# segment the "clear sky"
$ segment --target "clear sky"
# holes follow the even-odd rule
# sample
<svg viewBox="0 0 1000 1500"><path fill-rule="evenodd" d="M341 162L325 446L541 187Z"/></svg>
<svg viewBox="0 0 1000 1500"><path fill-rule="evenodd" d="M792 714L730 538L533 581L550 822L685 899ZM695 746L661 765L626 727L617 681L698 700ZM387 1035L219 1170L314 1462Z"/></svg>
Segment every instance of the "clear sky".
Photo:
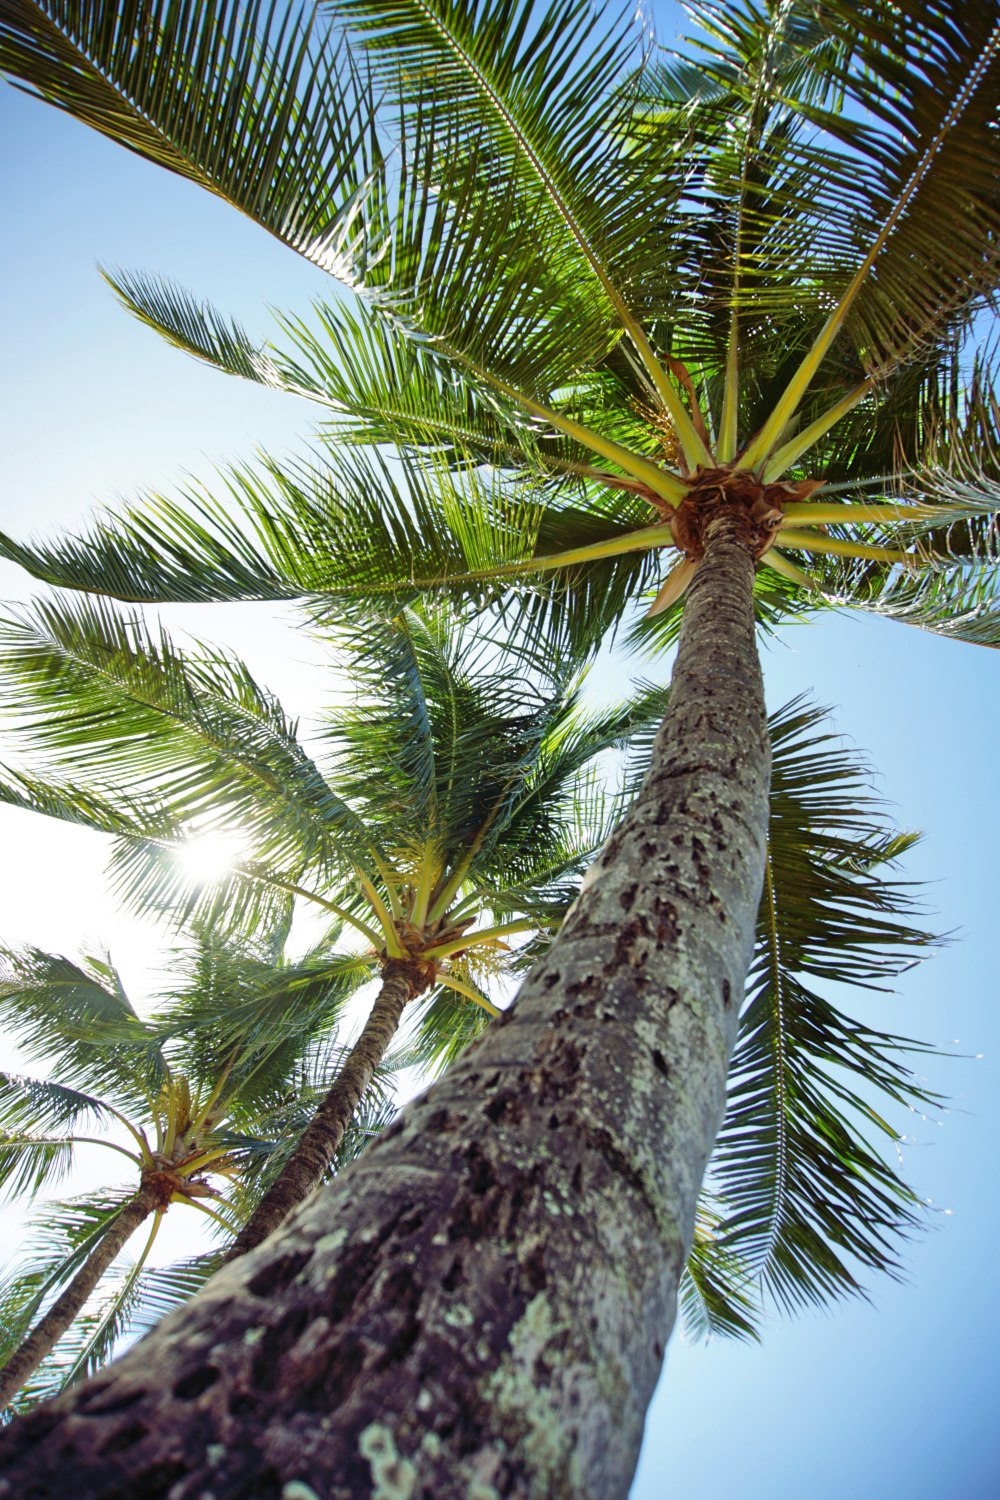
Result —
<svg viewBox="0 0 1000 1500"><path fill-rule="evenodd" d="M859 1007L863 1019L982 1059L928 1062L929 1081L953 1100L941 1120L902 1119L904 1165L922 1196L933 1200L929 1231L906 1254L906 1284L873 1286L873 1300L786 1322L773 1318L759 1347L671 1345L632 1499L738 1500L875 1500L991 1500L1000 1466L995 1350L1000 1328L1000 1280L993 1269L1000 1236L1000 1180L992 1139L998 1102L997 932L1000 829L995 776L1000 658L881 621L842 615L790 630L764 653L770 707L805 689L833 708L836 727L870 754L900 824L926 830L906 872L926 882L938 929L956 931L954 943L900 982L900 993ZM315 417L306 404L214 374L161 343L120 309L96 273L96 261L167 273L265 335L268 304L301 310L330 283L231 210L47 110L0 86L0 194L5 216L0 249L0 315L3 367L0 413L0 526L18 536L79 522L92 507L148 486L170 491L185 471L207 476L216 460L293 447ZM87 937L107 940L137 988L154 981L162 935L117 913L102 883L101 839L0 808L0 938L72 951ZM165 610L169 625L238 647L292 710L307 712L321 681L316 648L268 609L247 606ZM33 586L15 568L0 564L0 597L29 597Z"/></svg>

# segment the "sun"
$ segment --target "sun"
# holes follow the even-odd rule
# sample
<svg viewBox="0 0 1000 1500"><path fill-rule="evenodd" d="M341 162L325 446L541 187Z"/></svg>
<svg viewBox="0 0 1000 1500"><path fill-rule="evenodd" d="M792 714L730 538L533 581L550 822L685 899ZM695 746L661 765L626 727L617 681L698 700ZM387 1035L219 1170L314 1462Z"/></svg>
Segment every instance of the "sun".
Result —
<svg viewBox="0 0 1000 1500"><path fill-rule="evenodd" d="M221 879L237 865L246 853L244 842L235 834L221 829L190 833L188 837L175 851L174 857L185 873L202 883L208 883Z"/></svg>

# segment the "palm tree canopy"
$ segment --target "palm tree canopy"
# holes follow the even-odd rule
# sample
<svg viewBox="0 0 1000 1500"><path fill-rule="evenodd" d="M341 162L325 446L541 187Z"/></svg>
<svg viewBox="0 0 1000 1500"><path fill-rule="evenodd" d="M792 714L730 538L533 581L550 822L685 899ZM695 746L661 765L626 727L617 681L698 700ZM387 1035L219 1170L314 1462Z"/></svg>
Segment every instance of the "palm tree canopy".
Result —
<svg viewBox="0 0 1000 1500"><path fill-rule="evenodd" d="M206 185L360 294L358 308L326 303L309 319L284 319L282 347L258 348L225 316L156 278L121 272L112 279L128 307L178 345L232 373L314 396L328 410L330 439L316 463L234 470L211 495L147 503L82 537L43 547L5 542L6 553L52 581L138 599L404 596L442 582L480 599L519 587L529 618L591 640L636 596L663 583L659 552L676 546L684 557L654 598L668 628L698 557L697 517L718 493L754 492L763 616L835 599L990 645L998 638L991 575L997 470L990 432L994 385L990 355L968 356L968 339L988 333L997 281L998 203L994 139L1000 91L1000 16L992 5L812 3L693 9L701 32L678 54L647 48L628 20L570 0L548 4L341 0L286 15L228 4L105 7L51 0L11 0L0 8L0 64L17 82L151 159ZM371 447L388 442L408 456L401 479Z"/></svg>
<svg viewBox="0 0 1000 1500"><path fill-rule="evenodd" d="M330 925L326 980L358 985L384 960L409 953L432 965L441 985L493 1012L480 987L497 967L516 971L532 960L575 893L577 878L612 828L622 798L606 791L597 759L656 722L664 699L655 689L595 715L582 710L580 677L569 668L546 672L436 611L412 609L337 634L337 660L351 668L353 689L343 690L322 724L318 760L307 752L275 698L257 685L243 662L205 649L181 654L167 636L101 602L38 604L11 615L0 626L0 664L14 739L25 752L0 781L0 799L114 834L112 873L126 899L197 920L268 926L295 896L313 905ZM191 861L203 836L232 841L227 870L208 880ZM457 1023L453 1000L437 996L430 1002Z"/></svg>

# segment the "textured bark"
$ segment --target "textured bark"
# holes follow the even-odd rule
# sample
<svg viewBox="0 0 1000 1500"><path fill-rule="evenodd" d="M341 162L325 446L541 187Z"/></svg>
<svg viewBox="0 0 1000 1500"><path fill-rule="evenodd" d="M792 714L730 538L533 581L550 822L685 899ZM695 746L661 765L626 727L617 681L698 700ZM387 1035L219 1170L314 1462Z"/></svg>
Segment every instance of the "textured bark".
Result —
<svg viewBox="0 0 1000 1500"><path fill-rule="evenodd" d="M280 1174L230 1248L225 1261L234 1260L263 1242L320 1183L333 1160L363 1095L395 1036L406 1004L428 986L424 971L399 960L391 960L384 966L382 986L358 1040Z"/></svg>
<svg viewBox="0 0 1000 1500"><path fill-rule="evenodd" d="M23 1500L59 1494L70 1471L76 1500L204 1500L500 1500L615 1500L628 1494L649 1401L672 1324L702 1174L719 1125L763 873L769 754L761 681L753 643L752 560L726 516L710 523L706 555L690 589L669 712L645 787L604 851L548 957L531 973L514 1008L352 1166L307 1202L266 1244L221 1271L203 1292L98 1378L16 1424L0 1452L0 1497Z"/></svg>
<svg viewBox="0 0 1000 1500"><path fill-rule="evenodd" d="M0 1410L5 1409L30 1376L49 1354L83 1308L101 1278L118 1256L133 1233L157 1206L160 1197L154 1189L145 1187L125 1205L70 1283L0 1371Z"/></svg>

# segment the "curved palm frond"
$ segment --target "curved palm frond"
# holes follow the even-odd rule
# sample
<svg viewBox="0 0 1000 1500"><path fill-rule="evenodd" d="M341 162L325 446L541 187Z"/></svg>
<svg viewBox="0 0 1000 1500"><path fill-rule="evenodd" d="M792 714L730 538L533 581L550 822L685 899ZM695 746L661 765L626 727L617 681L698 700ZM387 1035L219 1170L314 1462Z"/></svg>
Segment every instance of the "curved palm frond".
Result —
<svg viewBox="0 0 1000 1500"><path fill-rule="evenodd" d="M720 1202L718 1238L785 1308L860 1291L859 1267L895 1273L897 1245L918 1223L918 1200L872 1143L870 1136L898 1139L884 1109L937 1102L907 1062L934 1049L852 1019L821 993L826 984L883 990L937 940L911 922L917 907L907 883L882 874L914 839L894 834L867 788L869 770L857 755L836 747L821 727L822 711L796 700L771 719L774 765L767 873L758 926L758 939L731 1077L729 1107L709 1173Z"/></svg>
<svg viewBox="0 0 1000 1500"><path fill-rule="evenodd" d="M32 1080L24 1080L21 1094L24 1115L39 1113L38 1123L72 1126L80 1116L90 1112L97 1119L111 1107L128 1110L158 1090L167 1068L156 1039L134 1010L107 955L87 955L81 964L30 946L21 950L0 949L0 1021L32 1060L48 1057L57 1049L62 1062L62 1083L79 1092L55 1093ZM21 1081L9 1080L9 1087L22 1088ZM94 1096L105 1096L105 1103L97 1103Z"/></svg>
<svg viewBox="0 0 1000 1500"><path fill-rule="evenodd" d="M28 606L0 621L0 671L11 693L17 739L59 764L70 763L97 785L110 783L124 766L134 796L152 795L180 824L238 827L256 856L278 865L331 862L336 847L362 836L357 820L329 788L295 738L295 730L272 695L261 691L247 667L234 657L205 649L182 657L163 630L154 636L139 616L126 617L100 601L82 600Z"/></svg>
<svg viewBox="0 0 1000 1500"><path fill-rule="evenodd" d="M0 12L0 69L31 93L57 106L134 152L220 196L321 268L336 273L344 264L358 198L382 162L374 131L374 105L362 73L310 7L289 9L253 0L248 4L227 0L132 0L106 7L83 0L4 0Z"/></svg>

